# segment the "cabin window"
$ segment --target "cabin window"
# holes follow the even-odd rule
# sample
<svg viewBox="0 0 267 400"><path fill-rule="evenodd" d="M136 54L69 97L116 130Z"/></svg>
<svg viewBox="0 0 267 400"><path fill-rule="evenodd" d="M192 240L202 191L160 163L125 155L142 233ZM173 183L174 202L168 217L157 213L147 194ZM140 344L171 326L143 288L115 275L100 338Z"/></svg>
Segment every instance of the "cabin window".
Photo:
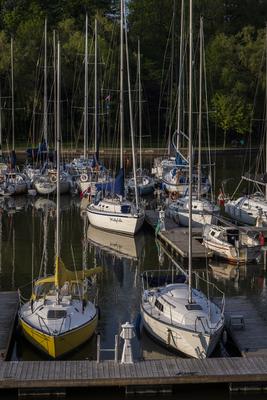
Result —
<svg viewBox="0 0 267 400"><path fill-rule="evenodd" d="M244 203L244 206L248 206L248 203Z"/></svg>
<svg viewBox="0 0 267 400"><path fill-rule="evenodd" d="M184 306L188 309L187 310L191 311L192 310L202 310L202 307L198 304L188 304Z"/></svg>
<svg viewBox="0 0 267 400"><path fill-rule="evenodd" d="M213 230L211 233L211 236L214 236L215 234L215 232Z"/></svg>
<svg viewBox="0 0 267 400"><path fill-rule="evenodd" d="M47 319L61 319L66 318L67 314L68 313L64 310L58 310L50 309L52 310L48 310L47 317Z"/></svg>
<svg viewBox="0 0 267 400"><path fill-rule="evenodd" d="M155 302L155 307L158 308L162 313L163 311L163 306L157 299Z"/></svg>
<svg viewBox="0 0 267 400"><path fill-rule="evenodd" d="M130 213L131 209L130 205L122 205L121 208L121 212L127 214L125 213Z"/></svg>

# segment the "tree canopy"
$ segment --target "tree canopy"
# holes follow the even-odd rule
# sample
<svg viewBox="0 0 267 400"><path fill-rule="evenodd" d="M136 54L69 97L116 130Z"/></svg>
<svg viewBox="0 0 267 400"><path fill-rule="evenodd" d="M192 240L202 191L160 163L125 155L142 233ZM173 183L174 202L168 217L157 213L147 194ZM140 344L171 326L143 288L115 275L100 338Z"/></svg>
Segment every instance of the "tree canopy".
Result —
<svg viewBox="0 0 267 400"><path fill-rule="evenodd" d="M94 19L97 18L99 25L98 37L99 55L98 63L99 77L99 119L105 142L114 143L118 117L119 29L120 0L57 0L53 1L35 0L0 0L0 78L2 105L3 136L8 139L10 131L10 38L14 38L14 64L16 123L16 137L20 140L37 140L42 129L44 38L44 21L47 16L48 24L48 56L49 130L53 131L53 29L60 40L62 48L62 81L63 135L68 140L78 142L83 125L84 55L85 13L89 15L89 128L93 130L94 67L93 63L94 43ZM206 94L208 101L206 108L211 111L211 122L221 130L221 143L227 143L228 136L246 137L252 129L256 141L259 125L251 124L252 118L260 120L264 118L263 114L266 79L265 68L266 35L265 30L265 0L193 0L194 28L194 110L198 110L199 17L204 16ZM181 0L127 0L128 31L132 82L135 82L137 42L140 38L143 95L149 115L144 122L145 131L151 130L153 144L165 145L163 131L167 125L172 132L176 127L176 113L179 76L180 16ZM183 118L186 125L187 102L188 26L188 2L185 0L184 26L183 93Z"/></svg>

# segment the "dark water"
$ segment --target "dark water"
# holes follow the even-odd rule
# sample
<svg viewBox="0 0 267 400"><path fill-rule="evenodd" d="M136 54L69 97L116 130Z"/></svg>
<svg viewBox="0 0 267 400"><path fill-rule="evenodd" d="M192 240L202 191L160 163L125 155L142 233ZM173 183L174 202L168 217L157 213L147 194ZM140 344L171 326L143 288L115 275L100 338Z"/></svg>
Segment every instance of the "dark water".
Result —
<svg viewBox="0 0 267 400"><path fill-rule="evenodd" d="M121 324L127 321L135 322L139 314L140 294L140 273L145 270L165 268L171 265L170 260L166 257L159 262L158 248L151 230L145 229L135 238L117 237L111 234L97 231L88 226L87 218L83 211L85 206L78 197L61 196L61 249L62 259L69 268L91 267L98 265L103 267L103 272L98 281L98 303L100 307L100 318L98 330L101 336L101 349L114 348L114 336L120 333ZM32 198L25 196L21 197L0 199L0 237L1 241L0 262L0 290L14 290L21 287L22 296L29 297L31 290L31 280L41 275L53 273L54 265L55 199ZM249 295L262 315L267 319L267 307L266 271L263 264L235 266L213 261L197 265L198 272L215 283L225 292L226 296ZM214 399L229 399L233 397L239 399L267 398L261 395L240 395L234 394L230 396L227 389L214 387L204 390L195 387L191 389L179 389L179 399ZM152 359L176 356L156 343L142 331L140 337L134 339L134 358L139 359ZM217 181L220 186L220 180L233 177L233 171L241 170L243 161L242 155L227 159L223 157L217 158ZM21 338L18 338L11 359L36 360L44 359L43 355ZM96 359L96 339L94 338L69 355L67 359ZM94 394L97 399L122 399L124 395L116 392L111 396L109 392ZM112 359L113 352L102 352L101 359ZM85 398L84 393L67 395L72 399ZM231 179L228 183L229 189L234 186L235 182ZM173 399L177 396L161 396L165 399ZM220 356L220 349L217 349L216 356Z"/></svg>

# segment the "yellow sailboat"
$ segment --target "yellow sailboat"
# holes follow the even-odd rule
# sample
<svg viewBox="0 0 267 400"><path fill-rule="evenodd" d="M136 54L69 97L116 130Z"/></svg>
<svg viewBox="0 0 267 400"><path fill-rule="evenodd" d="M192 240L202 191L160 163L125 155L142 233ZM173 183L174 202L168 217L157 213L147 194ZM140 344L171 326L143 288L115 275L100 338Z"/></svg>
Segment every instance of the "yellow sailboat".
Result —
<svg viewBox="0 0 267 400"><path fill-rule="evenodd" d="M33 292L30 301L21 306L19 314L19 318L24 336L35 346L53 358L57 358L74 349L89 339L95 331L98 320L98 314L97 309L93 303L88 299L88 277L89 277L101 271L100 267L93 268L89 270L76 272L68 270L60 259L57 256L55 275L39 279L35 282Z"/></svg>
<svg viewBox="0 0 267 400"><path fill-rule="evenodd" d="M98 267L87 270L78 271L71 271L67 269L60 258L60 193L59 164L60 110L60 45L58 42L57 97L57 209L56 242L55 274L35 281L32 294L31 299L20 307L19 314L19 320L24 335L35 346L53 358L60 357L88 340L93 334L96 328L98 320L98 314L97 309L93 303L89 299L89 277L99 272L102 269Z"/></svg>

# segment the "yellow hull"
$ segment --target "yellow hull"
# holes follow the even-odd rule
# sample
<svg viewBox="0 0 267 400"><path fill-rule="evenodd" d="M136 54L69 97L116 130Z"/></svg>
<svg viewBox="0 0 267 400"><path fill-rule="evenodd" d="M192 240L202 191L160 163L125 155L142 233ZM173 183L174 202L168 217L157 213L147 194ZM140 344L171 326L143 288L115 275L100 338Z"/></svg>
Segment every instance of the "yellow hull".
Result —
<svg viewBox="0 0 267 400"><path fill-rule="evenodd" d="M88 340L94 333L97 325L98 319L97 314L94 319L88 322L87 324L77 328L58 336L54 336L46 334L36 329L29 325L24 321L20 319L20 323L25 337L30 342L39 349L44 352L48 355L53 358L57 358L71 351L80 345Z"/></svg>

